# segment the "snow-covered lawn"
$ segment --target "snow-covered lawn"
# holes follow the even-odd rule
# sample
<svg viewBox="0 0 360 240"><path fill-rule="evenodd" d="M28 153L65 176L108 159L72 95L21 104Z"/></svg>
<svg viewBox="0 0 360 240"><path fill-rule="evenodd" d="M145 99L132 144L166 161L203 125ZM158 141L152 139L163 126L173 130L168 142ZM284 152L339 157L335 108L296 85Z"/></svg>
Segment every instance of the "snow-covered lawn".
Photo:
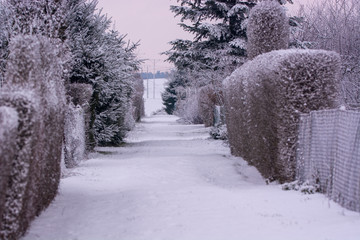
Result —
<svg viewBox="0 0 360 240"><path fill-rule="evenodd" d="M266 185L255 169L239 158L231 157L228 148L220 142L208 139L208 130L200 125L183 125L176 122L177 117L161 115L156 115L145 119L136 128L128 138L126 146L119 148L98 148L99 152L70 172L61 182L59 195L49 208L34 221L28 233L22 240L42 239L47 240L141 240L191 240L259 240L263 239L286 240L336 240L360 240L360 214L346 210L329 200L321 194L306 195L293 191L282 191L279 185Z"/></svg>

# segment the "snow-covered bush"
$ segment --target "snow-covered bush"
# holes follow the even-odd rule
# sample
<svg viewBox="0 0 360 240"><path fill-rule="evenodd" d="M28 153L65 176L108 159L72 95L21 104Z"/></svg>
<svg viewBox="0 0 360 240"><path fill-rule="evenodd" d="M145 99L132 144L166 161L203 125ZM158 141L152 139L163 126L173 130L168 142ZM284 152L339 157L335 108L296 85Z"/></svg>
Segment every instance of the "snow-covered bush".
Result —
<svg viewBox="0 0 360 240"><path fill-rule="evenodd" d="M209 85L200 89L199 94L199 109L202 120L206 128L214 125L214 115L215 105L218 103L213 86Z"/></svg>
<svg viewBox="0 0 360 240"><path fill-rule="evenodd" d="M200 114L199 107L199 95L197 91L188 89L187 92L189 92L185 95L188 96L183 100L178 100L176 104L176 110L175 115L181 117L184 122L191 124L201 124L203 123L202 118Z"/></svg>
<svg viewBox="0 0 360 240"><path fill-rule="evenodd" d="M144 93L144 87L143 80L140 75L141 74L136 74L134 78L134 92L132 98L133 113L133 117L135 121L140 121L141 119L145 114L144 101L143 97Z"/></svg>
<svg viewBox="0 0 360 240"><path fill-rule="evenodd" d="M10 179L5 198L4 211L1 221L0 239L18 239L26 230L31 220L50 204L57 192L60 176L60 169L61 153L64 130L64 114L65 94L62 77L63 70L62 65L63 60L58 56L63 56L61 46L57 41L40 36L19 35L11 39L9 48L10 52L6 67L5 83L0 95L0 106L7 106L16 109L19 119L18 134L16 138L17 152L16 156L12 163L12 168L10 174Z"/></svg>
<svg viewBox="0 0 360 240"><path fill-rule="evenodd" d="M251 10L248 21L247 30L248 43L247 44L247 52L249 59L252 59L258 55L274 50L287 49L289 41L289 27L288 20L284 8L276 1L269 1L264 1L259 3Z"/></svg>
<svg viewBox="0 0 360 240"><path fill-rule="evenodd" d="M16 153L11 162L11 167L7 173L9 182L8 180L7 186L2 194L5 194L5 199L0 208L4 209L1 217L0 234L0 239L17 239L25 230L30 222L29 215L33 215L37 208L36 196L33 191L38 192L33 187L34 179L40 184L39 174L33 171L41 166L39 163L39 157L41 153L41 149L37 149L39 143L37 138L39 134L36 134L36 130L40 131L41 122L37 119L36 108L39 107L39 101L33 91L25 92L2 92L0 96L0 105L16 109L18 116L18 132L15 138L16 142ZM36 170L41 172L41 169ZM32 205L29 209L29 205Z"/></svg>
<svg viewBox="0 0 360 240"><path fill-rule="evenodd" d="M295 174L295 157L297 128L300 113L307 113L313 110L333 108L338 105L338 98L339 84L337 79L340 61L338 54L333 52L318 50L279 50L263 54L246 63L238 69L224 81L226 113L226 118L229 140L233 154L241 156L251 164L257 167L264 177L282 182L294 180Z"/></svg>
<svg viewBox="0 0 360 240"><path fill-rule="evenodd" d="M90 138L90 134L88 134L91 129L90 128L91 113L90 104L91 98L93 93L93 89L91 85L90 84L78 83L74 83L72 84L68 84L66 87L66 93L69 99L68 100L68 104L71 106L68 106L68 111L72 111L69 109L73 109L74 106L80 106L83 110L83 115L85 126L84 124L85 138L85 155L90 151L92 150L92 145L95 145L94 144ZM72 132L65 131L65 134L70 133ZM72 117L72 114L68 115ZM67 137L66 135L65 138Z"/></svg>
<svg viewBox="0 0 360 240"><path fill-rule="evenodd" d="M84 115L85 117L84 111L80 105L74 106L73 103L70 103L65 113L64 140L64 160L66 168L71 168L77 166L81 160L85 159L86 150L85 137L85 122Z"/></svg>
<svg viewBox="0 0 360 240"><path fill-rule="evenodd" d="M189 78L188 73L189 72L185 71L175 70L177 71L172 71L170 75L164 91L162 94L162 99L165 110L166 113L172 115L176 111L176 107L180 101L185 99L186 98L186 94L184 90L185 88L189 86Z"/></svg>
<svg viewBox="0 0 360 240"><path fill-rule="evenodd" d="M91 85L89 84L74 83L72 84L68 84L66 87L66 93L69 98L69 102L71 101L75 106L78 105L85 108L87 106L89 106L89 103L91 99L91 97L93 93L93 89Z"/></svg>
<svg viewBox="0 0 360 240"><path fill-rule="evenodd" d="M291 182L282 184L282 190L289 191L287 190L292 190L299 191L305 194L313 194L317 192L320 192L320 185L318 184L310 184L309 180L302 183L296 180L296 181Z"/></svg>
<svg viewBox="0 0 360 240"><path fill-rule="evenodd" d="M228 138L227 128L225 124L220 124L212 127L210 131L210 136L214 139L227 140Z"/></svg>
<svg viewBox="0 0 360 240"><path fill-rule="evenodd" d="M15 109L8 107L0 107L0 168L0 187L1 191L0 198L0 230L1 228L1 217L3 214L5 197L5 193L8 186L12 164L12 162L16 155L17 151L16 142L18 123L18 115Z"/></svg>

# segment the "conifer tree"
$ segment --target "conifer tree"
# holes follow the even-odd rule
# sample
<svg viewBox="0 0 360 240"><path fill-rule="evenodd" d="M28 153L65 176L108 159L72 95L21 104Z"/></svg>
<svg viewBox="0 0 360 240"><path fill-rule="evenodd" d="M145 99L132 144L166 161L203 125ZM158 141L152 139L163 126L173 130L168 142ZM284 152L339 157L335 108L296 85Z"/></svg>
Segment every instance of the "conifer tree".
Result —
<svg viewBox="0 0 360 240"><path fill-rule="evenodd" d="M188 79L189 84L186 85L196 89L208 85L212 85L216 95L221 95L220 82L236 68L245 62L247 57L246 46L247 37L246 33L247 21L250 11L257 4L258 0L178 0L178 5L171 6L171 10L175 15L181 17L181 22L179 25L186 31L190 33L194 36L193 40L187 40L179 39L169 42L172 46L170 50L164 53L168 58L167 60L175 65L177 74L186 74L181 79ZM175 105L176 98L169 97L164 95L163 100L166 107ZM168 89L169 93L177 91L171 86L178 85L170 82ZM287 2L292 3L292 0L273 0L283 4Z"/></svg>
<svg viewBox="0 0 360 240"><path fill-rule="evenodd" d="M186 31L194 35L194 40L183 40L179 39L171 42L172 48L165 53L168 57L168 61L174 63L177 68L211 68L216 70L229 65L237 66L243 62L246 55L246 25L248 16L251 8L255 6L257 1L253 0L242 1L236 0L177 0L181 5L171 6L171 11L177 16L181 16L181 22L179 25ZM291 0L279 0L280 3L291 2ZM190 24L184 23L189 21Z"/></svg>
<svg viewBox="0 0 360 240"><path fill-rule="evenodd" d="M68 33L70 48L73 55L73 61L71 65L70 83L80 83L91 84L94 90L90 104L91 115L90 118L90 128L88 134L88 141L90 145L90 149L98 145L117 145L121 143L126 133L131 127L133 120L131 116L131 96L133 89L133 74L137 69L140 62L136 58L134 52L138 44L126 44L123 37L118 32L109 30L111 20L102 14L96 11L97 1L86 2L82 0L78 0L79 2L72 7L72 12L69 17L69 22Z"/></svg>

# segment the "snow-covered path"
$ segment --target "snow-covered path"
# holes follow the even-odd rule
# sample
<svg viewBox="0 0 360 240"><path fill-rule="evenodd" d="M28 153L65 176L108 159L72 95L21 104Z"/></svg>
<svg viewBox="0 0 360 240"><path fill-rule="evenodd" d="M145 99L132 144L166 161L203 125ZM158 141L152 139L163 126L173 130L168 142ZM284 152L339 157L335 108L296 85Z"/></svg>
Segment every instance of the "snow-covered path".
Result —
<svg viewBox="0 0 360 240"><path fill-rule="evenodd" d="M343 209L320 194L304 195L298 192L291 192L282 191L279 185L266 185L255 169L246 165L241 159L230 156L228 148L219 141L209 140L207 130L201 125L182 125L176 122L176 117L161 115L157 115L144 120L129 137L126 146L119 148L101 148L97 154L74 169L61 182L59 195L50 207L34 221L28 233L22 240L42 239L47 240L166 240L237 240L241 239L248 240L274 239L279 240L313 239L320 240L356 240L360 239L360 215Z"/></svg>

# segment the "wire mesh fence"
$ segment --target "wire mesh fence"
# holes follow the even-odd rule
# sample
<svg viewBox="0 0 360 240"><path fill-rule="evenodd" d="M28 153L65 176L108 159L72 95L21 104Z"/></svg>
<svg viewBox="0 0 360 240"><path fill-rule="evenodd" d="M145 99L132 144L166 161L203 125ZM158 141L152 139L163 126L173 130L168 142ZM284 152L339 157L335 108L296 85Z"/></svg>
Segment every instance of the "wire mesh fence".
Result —
<svg viewBox="0 0 360 240"><path fill-rule="evenodd" d="M326 194L332 199L348 209L360 212L360 113L354 111L332 110L323 110L301 115L300 119L298 143L297 154L297 179L301 182L309 181L312 184L318 184L322 192Z"/></svg>

